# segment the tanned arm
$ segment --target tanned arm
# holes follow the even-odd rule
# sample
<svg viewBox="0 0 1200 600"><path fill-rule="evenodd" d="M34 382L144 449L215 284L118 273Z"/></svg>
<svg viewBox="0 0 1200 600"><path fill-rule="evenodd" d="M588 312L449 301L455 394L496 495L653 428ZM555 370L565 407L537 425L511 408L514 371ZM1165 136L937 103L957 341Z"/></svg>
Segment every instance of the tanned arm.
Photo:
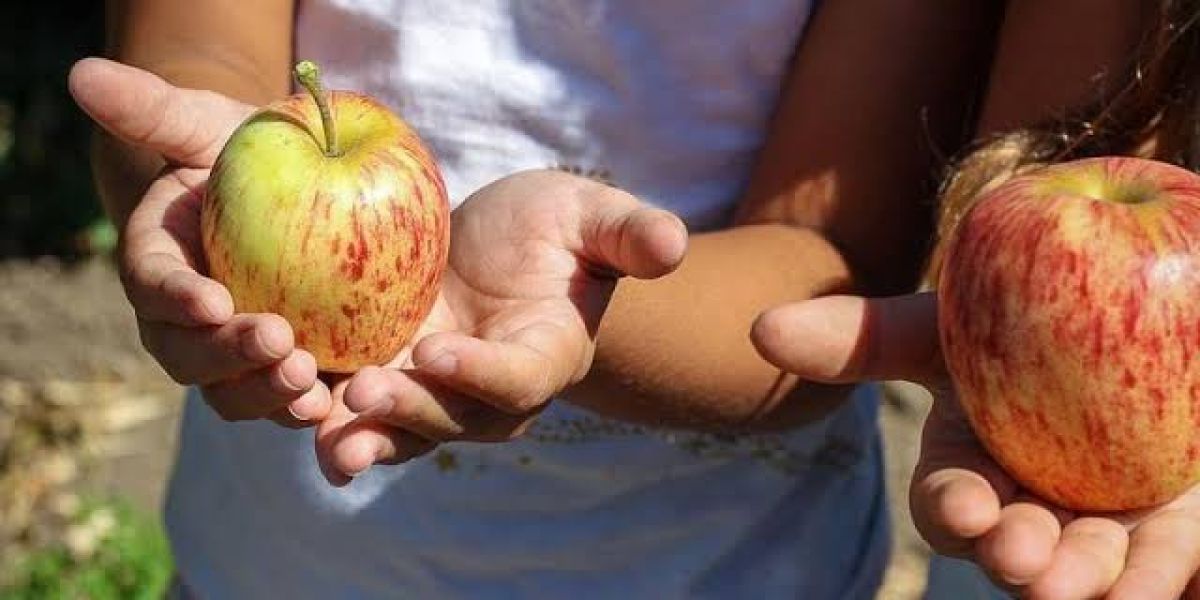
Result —
<svg viewBox="0 0 1200 600"><path fill-rule="evenodd" d="M570 400L606 415L636 422L707 429L771 429L791 426L819 417L844 398L845 390L802 383L764 362L747 339L754 317L770 306L838 291L880 294L904 292L914 284L930 233L933 182L942 153L953 153L970 128L970 105L986 79L1000 7L993 3L922 0L836 0L823 3L799 49L752 179L740 203L736 226L725 231L693 235L688 256L677 273L656 281L622 280L599 330L596 359L589 377L571 393Z"/></svg>
<svg viewBox="0 0 1200 600"><path fill-rule="evenodd" d="M1081 107L1108 95L1124 83L1136 48L1153 17L1156 3L1143 0L1012 0L1006 12L992 76L978 129L980 137L1017 128L1028 127L1062 115L1069 109Z"/></svg>

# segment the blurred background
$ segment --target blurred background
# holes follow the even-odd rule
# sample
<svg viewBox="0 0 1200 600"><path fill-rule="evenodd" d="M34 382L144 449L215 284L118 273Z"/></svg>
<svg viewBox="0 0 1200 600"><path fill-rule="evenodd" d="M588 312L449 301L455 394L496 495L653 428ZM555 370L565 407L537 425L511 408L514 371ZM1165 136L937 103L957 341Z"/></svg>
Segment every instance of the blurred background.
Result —
<svg viewBox="0 0 1200 600"><path fill-rule="evenodd" d="M74 59L98 52L102 42L103 2L43 1L0 3L0 208L0 598L159 598L172 572L170 555L156 515L171 458L180 390L142 354L131 316L110 262L117 236L95 200L88 161L89 124L67 95L65 75Z"/></svg>
<svg viewBox="0 0 1200 600"><path fill-rule="evenodd" d="M104 3L44 0L33 2L0 2L0 170L0 599L47 598L160 598L172 574L171 557L158 519L163 488L172 463L181 392L143 352L111 260L117 237L95 198L88 158L89 122L71 101L66 89L66 73L74 60L101 51ZM925 586L928 551L909 522L906 497L919 431L930 401L922 389L890 383L882 418L895 529L894 557L879 598L918 598Z"/></svg>

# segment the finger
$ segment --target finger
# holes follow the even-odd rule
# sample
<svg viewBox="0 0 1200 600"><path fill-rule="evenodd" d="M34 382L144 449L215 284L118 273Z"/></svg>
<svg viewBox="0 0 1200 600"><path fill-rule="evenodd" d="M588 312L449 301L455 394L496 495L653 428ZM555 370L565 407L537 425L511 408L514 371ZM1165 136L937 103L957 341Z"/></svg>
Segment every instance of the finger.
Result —
<svg viewBox="0 0 1200 600"><path fill-rule="evenodd" d="M581 210L579 252L582 256L600 269L647 279L660 277L673 271L683 259L687 245L687 229L680 219L667 211L647 207L630 194L606 185L589 182L579 188Z"/></svg>
<svg viewBox="0 0 1200 600"><path fill-rule="evenodd" d="M340 487L349 483L353 479L333 465L332 452L334 445L339 439L344 429L358 417L349 411L342 400L349 378L341 378L330 384L331 395L333 399L331 409L326 418L319 422L316 428L314 439L314 450L319 469L328 482L335 487Z"/></svg>
<svg viewBox="0 0 1200 600"><path fill-rule="evenodd" d="M374 464L400 464L424 454L435 448L436 443L405 430L393 427L368 419L359 419L347 424L341 431L338 438L330 447L329 461L332 467L349 477L355 477Z"/></svg>
<svg viewBox="0 0 1200 600"><path fill-rule="evenodd" d="M233 300L227 289L215 281L200 275L177 254L162 252L139 253L135 246L127 251L123 261L122 277L126 293L138 316L145 320L185 326L218 325L227 322L234 313Z"/></svg>
<svg viewBox="0 0 1200 600"><path fill-rule="evenodd" d="M1172 599L1180 596L1191 578L1200 568L1200 517L1189 509L1175 509L1162 512L1138 525L1131 533L1127 560L1124 571L1113 586L1108 597L1115 600L1136 599Z"/></svg>
<svg viewBox="0 0 1200 600"><path fill-rule="evenodd" d="M1049 567L1030 584L1028 589L1030 597L1049 600L1102 597L1118 578L1124 566L1130 537L1122 525L1110 519L1091 517L1085 517L1069 522L1063 530Z"/></svg>
<svg viewBox="0 0 1200 600"><path fill-rule="evenodd" d="M440 441L463 440L495 442L509 440L520 432L527 419L523 416L509 415L477 400L421 379L413 373L375 367L366 367L354 376L347 387L343 399L348 409L359 415L413 432L427 439Z"/></svg>
<svg viewBox="0 0 1200 600"><path fill-rule="evenodd" d="M272 414L302 396L311 389L317 380L316 362L312 355L302 350L297 350L278 364L258 370L232 380L223 381L203 387L204 397L221 418L230 421L236 421L262 418Z"/></svg>
<svg viewBox="0 0 1200 600"><path fill-rule="evenodd" d="M932 472L923 478L915 479L910 490L910 501L915 526L934 550L948 556L968 558L973 555L974 542L997 525L1001 515L1001 500L996 491L986 478L975 472L963 469L940 469Z"/></svg>
<svg viewBox="0 0 1200 600"><path fill-rule="evenodd" d="M847 383L868 380L902 379L924 383L939 379L944 372L938 337L936 297L932 292L888 298L873 299L851 296L829 296L771 309L758 317L752 327L751 339L762 356L773 364L804 379L832 383Z"/></svg>
<svg viewBox="0 0 1200 600"><path fill-rule="evenodd" d="M1028 585L1049 567L1062 531L1059 521L1053 513L1042 506L1028 502L1018 502L1004 507L996 524L976 542L975 549L977 562L999 580L1011 586L1021 586Z"/></svg>
<svg viewBox="0 0 1200 600"><path fill-rule="evenodd" d="M227 323L218 327L186 327L141 321L139 325L144 345L176 382L183 384L208 384L234 377L281 360L292 353L294 346L293 332L288 323L280 316L271 314L243 314L235 316Z"/></svg>
<svg viewBox="0 0 1200 600"><path fill-rule="evenodd" d="M70 92L80 107L104 129L127 143L148 148L179 164L198 167L210 166L233 129L251 112L251 108L215 93L174 87L153 73L104 59L87 58L75 63L68 78Z"/></svg>
<svg viewBox="0 0 1200 600"><path fill-rule="evenodd" d="M555 325L537 324L512 334L503 340L484 340L456 333L441 333L426 337L413 348L413 362L419 372L450 388L483 401L510 415L527 416L541 408L555 393L581 378L580 365L590 365L589 345L577 342L574 336Z"/></svg>
<svg viewBox="0 0 1200 600"><path fill-rule="evenodd" d="M328 416L332 408L332 402L330 390L319 378L310 389L297 399L270 414L267 418L284 427L295 429L307 428L316 425Z"/></svg>
<svg viewBox="0 0 1200 600"><path fill-rule="evenodd" d="M315 451L318 465L323 475L332 486L339 487L349 484L355 475L360 473L376 461L394 462L407 454L418 455L422 452L421 438L410 433L394 429L368 419L360 419L337 399L343 398L349 380L341 380L332 387L334 402L328 416L317 425L315 440ZM357 433L365 427L367 433Z"/></svg>

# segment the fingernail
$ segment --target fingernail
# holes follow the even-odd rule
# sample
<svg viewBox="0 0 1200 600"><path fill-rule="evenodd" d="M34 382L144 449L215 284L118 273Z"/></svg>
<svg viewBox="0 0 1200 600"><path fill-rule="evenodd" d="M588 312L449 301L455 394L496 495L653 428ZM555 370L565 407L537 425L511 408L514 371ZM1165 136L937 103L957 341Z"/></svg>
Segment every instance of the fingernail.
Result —
<svg viewBox="0 0 1200 600"><path fill-rule="evenodd" d="M322 399L319 394L309 393L288 404L287 409L292 416L301 421L309 421L314 419L321 413Z"/></svg>
<svg viewBox="0 0 1200 600"><path fill-rule="evenodd" d="M302 410L298 411L296 405L300 403L300 401L296 401L288 405L287 408L288 413L295 419L299 421L309 421L310 419L306 417L301 415Z"/></svg>
<svg viewBox="0 0 1200 600"><path fill-rule="evenodd" d="M307 353L302 351L296 351L291 360L285 360L280 369L280 378L285 386L292 391L301 391L314 384L310 382L316 367L315 359Z"/></svg>
<svg viewBox="0 0 1200 600"><path fill-rule="evenodd" d="M453 374L457 368L457 358L449 351L445 351L426 363L416 365L418 369L424 372L443 377Z"/></svg>
<svg viewBox="0 0 1200 600"><path fill-rule="evenodd" d="M239 349L243 358L254 363L259 363L275 361L286 357L291 348L283 346L286 340L280 340L279 336L264 328L255 326L248 329L241 333L239 340Z"/></svg>
<svg viewBox="0 0 1200 600"><path fill-rule="evenodd" d="M348 408L358 416L367 417L371 417L384 414L391 412L394 405L395 401L391 394L385 394L380 397L376 398L361 411L355 411L347 405Z"/></svg>
<svg viewBox="0 0 1200 600"><path fill-rule="evenodd" d="M284 358L292 349L292 342L284 329L261 326L252 328L255 334L255 342L265 355L266 360L272 360Z"/></svg>

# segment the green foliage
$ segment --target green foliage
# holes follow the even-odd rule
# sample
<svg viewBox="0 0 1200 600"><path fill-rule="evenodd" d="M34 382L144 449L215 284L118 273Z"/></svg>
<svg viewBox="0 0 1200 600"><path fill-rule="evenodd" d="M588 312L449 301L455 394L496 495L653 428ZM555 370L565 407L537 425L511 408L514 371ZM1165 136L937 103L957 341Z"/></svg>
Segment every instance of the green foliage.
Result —
<svg viewBox="0 0 1200 600"><path fill-rule="evenodd" d="M50 600L54 599L123 600L157 600L166 591L173 573L173 563L164 533L155 520L122 502L96 503L81 513L78 521L82 522L97 511L108 510L115 517L113 527L87 558L75 558L66 545L44 549L29 556L19 565L12 586L0 591L0 600Z"/></svg>
<svg viewBox="0 0 1200 600"><path fill-rule="evenodd" d="M40 0L36 2L0 2L0 22L9 25L0 37L0 257L52 254L69 258L103 249L91 247L85 231L104 220L94 192L88 156L91 123L74 104L67 91L66 76L73 61L101 50L103 31L103 3L68 0Z"/></svg>

